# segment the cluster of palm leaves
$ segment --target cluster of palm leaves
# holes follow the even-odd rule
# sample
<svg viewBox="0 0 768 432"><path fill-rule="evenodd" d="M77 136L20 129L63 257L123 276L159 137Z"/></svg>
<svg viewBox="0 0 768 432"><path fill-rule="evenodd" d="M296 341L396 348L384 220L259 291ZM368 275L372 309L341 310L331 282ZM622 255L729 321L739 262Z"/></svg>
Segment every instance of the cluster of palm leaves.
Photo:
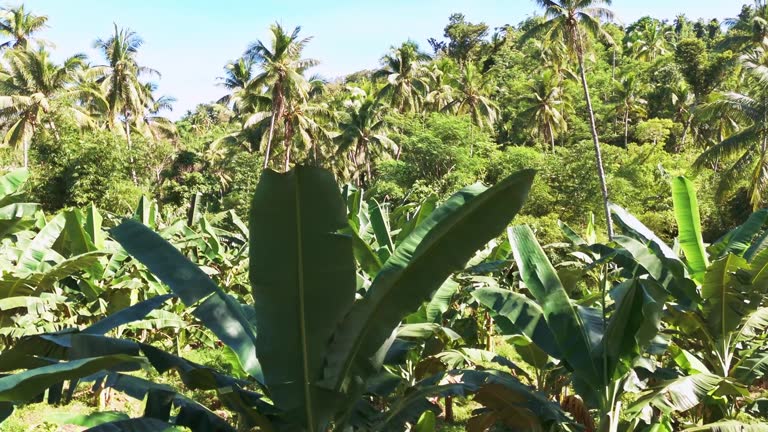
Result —
<svg viewBox="0 0 768 432"><path fill-rule="evenodd" d="M53 61L45 41L38 40L33 36L46 26L47 17L33 15L21 7L0 10L0 33L10 39L0 47L4 58L0 66L0 128L3 134L3 143L20 149L24 168L29 164L28 152L34 136L42 128L47 128L57 137L57 120L64 118L84 128L104 128L113 130L125 137L131 152L131 128L151 139L169 138L175 134L174 124L158 113L170 107L171 98L155 96L156 85L143 79L160 74L156 71L139 65L135 59L143 41L132 30L115 27L113 35L106 39L99 39L93 45L103 53L105 64L93 64L82 54L71 56L59 64Z"/></svg>
<svg viewBox="0 0 768 432"><path fill-rule="evenodd" d="M281 157L283 170L289 170L291 159L332 167L344 178L352 180L359 185L368 184L373 176L372 163L379 157L398 158L401 150L388 136L390 130L384 118L390 113L450 112L470 116L474 125L485 130L491 130L495 123L497 107L490 99L492 81L472 64L461 68L447 59L430 64L431 58L412 42L405 43L384 56L381 69L370 74L366 80L350 85L326 82L315 76L308 76L308 70L317 64L316 60L303 58L303 51L312 38L301 37L299 26L289 33L280 24L270 26L270 41L256 41L249 47L241 58L227 65L221 83L230 92L219 101L231 110L231 119L239 126L235 132L215 142L212 146L227 145L241 146L250 151L259 151L264 153L264 167L273 166L275 157Z"/></svg>

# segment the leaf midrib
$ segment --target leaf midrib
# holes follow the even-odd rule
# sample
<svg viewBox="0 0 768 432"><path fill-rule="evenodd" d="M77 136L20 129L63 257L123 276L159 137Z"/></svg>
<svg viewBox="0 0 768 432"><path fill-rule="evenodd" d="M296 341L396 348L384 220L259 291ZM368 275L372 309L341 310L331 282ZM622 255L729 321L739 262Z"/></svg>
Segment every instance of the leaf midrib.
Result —
<svg viewBox="0 0 768 432"><path fill-rule="evenodd" d="M303 261L303 244L302 215L300 188L300 177L297 171L294 193L296 213L297 249L297 266L299 306L300 341L302 353L302 359L303 377L302 384L304 388L305 409L307 417L307 427L310 432L314 432L315 429L313 411L313 403L311 395L310 380L308 358L309 352L307 334L307 325L305 315L305 296Z"/></svg>

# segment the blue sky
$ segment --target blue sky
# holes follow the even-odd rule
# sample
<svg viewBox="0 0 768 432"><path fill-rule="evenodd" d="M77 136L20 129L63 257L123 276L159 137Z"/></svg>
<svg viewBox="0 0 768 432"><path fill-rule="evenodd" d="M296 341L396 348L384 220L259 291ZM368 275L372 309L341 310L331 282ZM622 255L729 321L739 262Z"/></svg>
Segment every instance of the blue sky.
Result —
<svg viewBox="0 0 768 432"><path fill-rule="evenodd" d="M239 56L250 42L266 37L268 24L278 21L287 27L302 25L302 34L314 36L306 52L307 56L322 61L315 71L330 79L362 69L373 68L389 47L410 38L425 46L429 37L439 37L450 13L463 12L471 22L484 21L492 27L516 23L533 14L536 8L532 0L394 0L379 2L367 0L332 0L323 2L307 0L127 0L26 0L26 7L36 13L49 15L49 27L41 36L55 43L55 54L58 59L79 52L87 54L97 64L103 59L90 47L96 38L110 36L113 23L132 28L146 41L140 56L141 63L161 71L160 92L177 98L176 108L170 117L177 118L197 104L216 99L225 93L216 84L216 77L221 76L223 65ZM682 12L692 19L734 17L748 0L615 0L612 8L623 22L628 23L644 15L670 19Z"/></svg>

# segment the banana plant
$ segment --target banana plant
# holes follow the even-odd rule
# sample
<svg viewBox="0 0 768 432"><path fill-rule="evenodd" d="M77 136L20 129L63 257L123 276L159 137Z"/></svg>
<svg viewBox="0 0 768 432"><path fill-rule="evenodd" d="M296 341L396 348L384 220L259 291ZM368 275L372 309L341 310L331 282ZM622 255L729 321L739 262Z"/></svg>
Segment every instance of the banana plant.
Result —
<svg viewBox="0 0 768 432"><path fill-rule="evenodd" d="M672 363L680 372L677 377L669 377L641 394L639 399L628 407L628 414L649 423L653 420L648 415L651 406L668 417L675 412L683 412L706 402L699 429L721 424L723 419L736 423L738 399L750 401L748 388L768 372L768 355L764 335L768 328L768 307L764 299L768 289L767 210L763 209L752 214L745 223L732 230L706 248L701 233L697 201L691 182L680 176L672 183L674 209L680 235L679 242L684 258L623 209L613 207L618 220L629 237L616 236L615 261L625 272L638 274L661 283L677 301L666 310L666 320L671 325L667 331L673 342L669 352Z"/></svg>
<svg viewBox="0 0 768 432"><path fill-rule="evenodd" d="M331 173L318 168L300 166L284 174L265 170L254 195L250 223L249 270L254 304L245 306L223 291L198 267L145 224L128 219L110 233L132 255L164 282L177 297L192 310L192 314L234 352L240 368L250 379L236 382L218 373L205 382L205 388L215 389L226 406L239 414L242 425L275 431L400 430L416 423L424 411L437 409L426 398L430 396L463 395L493 390L519 401L515 411L518 424L541 427L568 423L557 406L501 371L452 370L417 381L404 398L387 399L387 386L382 386L383 364L396 339L400 322L433 294L454 271L461 270L478 249L499 234L521 208L535 173L524 170L488 189L478 184L462 189L429 215L394 249L363 294L358 299L353 239L343 233L348 224L344 202ZM66 379L78 379L78 365L116 356L138 357L162 372L174 369L197 376L200 367L148 345L115 341L100 335L112 326L102 326L88 344L77 343L78 350L67 349L66 361L41 367L67 369ZM19 402L51 385L51 381L0 378L0 400ZM137 361L119 357L103 373L120 374L118 366ZM75 347L74 339L89 338L78 331L60 345ZM178 416L170 418L165 408L159 411L163 420L182 425ZM180 403L172 393L168 393L165 406ZM132 381L121 375L111 381ZM149 390L132 392L144 398ZM21 396L17 390L25 385L29 388ZM15 356L3 354L10 364ZM247 389L248 385L257 387L257 393ZM204 385L188 379L194 387ZM148 398L147 412L153 417ZM89 366L83 373L94 374Z"/></svg>
<svg viewBox="0 0 768 432"><path fill-rule="evenodd" d="M504 335L524 335L547 355L563 362L571 374L571 384L587 406L597 411L598 431L618 432L622 411L622 397L626 383L632 378L633 368L659 331L661 312L667 295L656 281L637 278L627 280L605 289L613 300L612 304L603 303L602 308L578 306L569 297L556 272L528 226L515 226L507 232L522 284L533 298L512 290L496 288L481 288L474 291L473 296L491 311L497 325Z"/></svg>

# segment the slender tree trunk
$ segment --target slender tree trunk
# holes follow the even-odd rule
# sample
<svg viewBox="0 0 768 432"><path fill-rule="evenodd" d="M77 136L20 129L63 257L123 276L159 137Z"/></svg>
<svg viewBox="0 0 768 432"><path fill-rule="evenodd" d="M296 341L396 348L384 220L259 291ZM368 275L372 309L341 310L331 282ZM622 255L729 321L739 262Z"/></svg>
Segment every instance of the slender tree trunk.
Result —
<svg viewBox="0 0 768 432"><path fill-rule="evenodd" d="M23 140L23 166L24 168L28 168L28 151L29 143L27 138L25 137Z"/></svg>
<svg viewBox="0 0 768 432"><path fill-rule="evenodd" d="M288 119L286 119L285 126L285 153L286 151L284 162L284 171L286 172L289 170L290 164L292 146L293 128Z"/></svg>
<svg viewBox="0 0 768 432"><path fill-rule="evenodd" d="M551 148L553 155L555 152L555 138L553 128L551 123L548 125L550 138L551 144Z"/></svg>
<svg viewBox="0 0 768 432"><path fill-rule="evenodd" d="M290 163L290 155L292 147L292 146L288 145L290 146L286 146L286 152L284 160L284 170L286 173L289 169Z"/></svg>
<svg viewBox="0 0 768 432"><path fill-rule="evenodd" d="M127 112L123 115L125 115L125 129L128 148L129 154L129 160L131 167L131 177L134 185L138 185L137 174L136 176L135 165L131 135L129 116Z"/></svg>
<svg viewBox="0 0 768 432"><path fill-rule="evenodd" d="M268 137L267 147L265 152L263 169L268 169L271 147L274 135L274 131L277 117L281 115L282 111L282 94L281 96L277 90L272 97L277 99L277 101L273 108Z"/></svg>
<svg viewBox="0 0 768 432"><path fill-rule="evenodd" d="M600 184L607 227L607 231L609 239L613 239L614 234L612 217L610 212L609 203L609 198L605 174L603 166L602 158L598 134L596 128L596 123L587 80L585 72L583 53L583 46L580 31L575 28L576 35L576 47L580 73L589 119L590 128L593 140L596 160L596 166Z"/></svg>
<svg viewBox="0 0 768 432"><path fill-rule="evenodd" d="M56 139L57 144L60 144L61 140L61 138L57 128L55 124L52 120L49 120L49 126L51 129L54 135L55 141Z"/></svg>
<svg viewBox="0 0 768 432"><path fill-rule="evenodd" d="M629 109L625 110L624 121L624 147L627 148L628 144L628 139L629 119Z"/></svg>
<svg viewBox="0 0 768 432"><path fill-rule="evenodd" d="M691 123L691 118L689 118L685 123L680 143L677 146L677 153L681 152L684 147L687 136Z"/></svg>

